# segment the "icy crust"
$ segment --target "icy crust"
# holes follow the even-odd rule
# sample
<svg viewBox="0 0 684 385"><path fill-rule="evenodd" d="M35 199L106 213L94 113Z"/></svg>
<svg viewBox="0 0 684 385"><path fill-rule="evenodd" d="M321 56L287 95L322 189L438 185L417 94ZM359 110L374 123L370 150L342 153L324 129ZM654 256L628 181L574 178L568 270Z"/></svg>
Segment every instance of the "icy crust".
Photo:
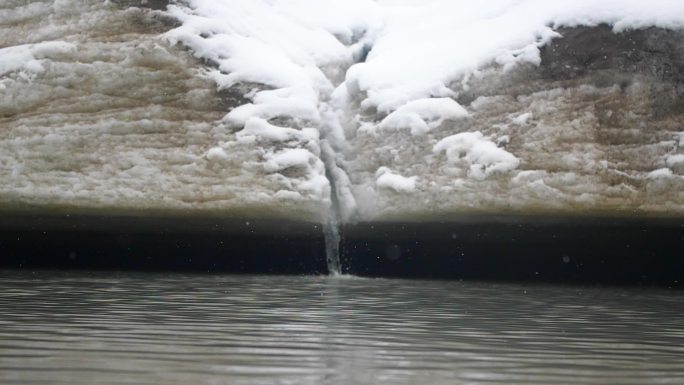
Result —
<svg viewBox="0 0 684 385"><path fill-rule="evenodd" d="M225 216L287 218L318 221L329 205L329 194L318 157L318 130L289 130L254 118L240 134L222 120L227 112L244 102L244 95L253 89L248 85L227 91L217 91L215 83L206 77L197 60L177 47L172 47L161 35L179 24L160 11L123 7L127 2L61 0L27 2L10 0L0 3L0 182L0 206L14 208L33 206L119 212L129 210L148 212L201 212Z"/></svg>

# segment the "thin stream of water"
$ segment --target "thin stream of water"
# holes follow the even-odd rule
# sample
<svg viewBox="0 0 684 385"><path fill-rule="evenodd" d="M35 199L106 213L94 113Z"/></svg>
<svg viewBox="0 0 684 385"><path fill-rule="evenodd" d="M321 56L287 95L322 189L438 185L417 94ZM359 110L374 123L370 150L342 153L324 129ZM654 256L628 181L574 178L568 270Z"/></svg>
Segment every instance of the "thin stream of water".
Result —
<svg viewBox="0 0 684 385"><path fill-rule="evenodd" d="M340 228L341 206L338 191L337 178L335 177L336 159L337 155L334 150L327 137L330 133L332 122L323 122L321 130L323 138L321 140L321 158L325 167L325 173L330 185L330 209L327 216L327 220L323 226L323 231L325 240L327 265L329 274L335 276L339 276L342 272L339 249L341 240ZM327 113L321 115L330 117L336 115Z"/></svg>
<svg viewBox="0 0 684 385"><path fill-rule="evenodd" d="M341 274L341 267L339 250L341 239L338 222L336 217L333 213L323 228L326 250L326 258L329 275L337 276Z"/></svg>

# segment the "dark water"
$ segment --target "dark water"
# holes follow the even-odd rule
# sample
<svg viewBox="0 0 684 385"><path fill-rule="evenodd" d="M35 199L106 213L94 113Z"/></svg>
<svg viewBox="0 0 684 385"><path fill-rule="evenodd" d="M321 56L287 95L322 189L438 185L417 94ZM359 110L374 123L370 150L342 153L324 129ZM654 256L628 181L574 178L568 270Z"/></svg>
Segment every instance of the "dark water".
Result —
<svg viewBox="0 0 684 385"><path fill-rule="evenodd" d="M180 275L116 273L0 271L0 384L451 384L684 384L684 297L680 291L631 288L596 288L433 281L313 277Z"/></svg>

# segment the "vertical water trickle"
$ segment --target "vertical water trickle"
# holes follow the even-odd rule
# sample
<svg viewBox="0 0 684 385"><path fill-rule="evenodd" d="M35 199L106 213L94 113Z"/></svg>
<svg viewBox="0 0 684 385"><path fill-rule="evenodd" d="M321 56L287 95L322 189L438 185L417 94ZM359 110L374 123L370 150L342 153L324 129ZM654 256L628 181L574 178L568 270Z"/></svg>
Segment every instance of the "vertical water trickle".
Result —
<svg viewBox="0 0 684 385"><path fill-rule="evenodd" d="M341 274L340 252L339 252L341 239L338 220L335 215L331 215L328 219L327 223L324 226L324 233L326 252L327 265L329 274L333 276L337 276Z"/></svg>
<svg viewBox="0 0 684 385"><path fill-rule="evenodd" d="M331 202L329 211L323 227L326 251L326 256L328 271L330 275L336 276L341 274L340 249L341 238L340 229L340 206L337 192L336 179L334 176L335 162L335 154L327 140L323 139L321 142L321 157L325 166L325 173L330 185L330 196Z"/></svg>

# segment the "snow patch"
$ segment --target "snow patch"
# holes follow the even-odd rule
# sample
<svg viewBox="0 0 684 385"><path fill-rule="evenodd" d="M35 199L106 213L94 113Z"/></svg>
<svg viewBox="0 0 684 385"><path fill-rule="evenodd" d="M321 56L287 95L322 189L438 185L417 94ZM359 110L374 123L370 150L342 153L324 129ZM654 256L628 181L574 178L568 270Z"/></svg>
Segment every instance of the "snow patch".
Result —
<svg viewBox="0 0 684 385"><path fill-rule="evenodd" d="M684 154L677 154L673 155L670 155L666 157L666 163L668 167L671 167L684 164Z"/></svg>
<svg viewBox="0 0 684 385"><path fill-rule="evenodd" d="M668 168L661 168L650 172L645 176L649 179L651 179L668 178L673 176L673 172Z"/></svg>
<svg viewBox="0 0 684 385"><path fill-rule="evenodd" d="M380 167L376 173L376 179L375 183L378 188L390 189L398 193L409 193L415 191L417 177L413 176L411 177L405 177L399 174L392 172L388 167Z"/></svg>
<svg viewBox="0 0 684 385"><path fill-rule="evenodd" d="M289 149L273 154L266 155L267 160L264 165L264 170L269 173L282 171L289 168L301 168L307 170L311 168L311 164L316 158L312 153L305 149L295 148L297 149Z"/></svg>
<svg viewBox="0 0 684 385"><path fill-rule="evenodd" d="M446 137L433 146L433 153L445 153L448 162L453 164L465 161L469 169L469 176L479 180L484 179L497 172L505 172L513 170L518 167L519 161L514 155L500 148L493 142L489 139L483 136L482 132L465 132Z"/></svg>
<svg viewBox="0 0 684 385"><path fill-rule="evenodd" d="M42 60L56 55L75 50L76 46L74 44L61 41L50 41L36 44L28 44L3 48L0 49L0 76L6 75L12 72L21 71L30 74L40 73L44 71Z"/></svg>
<svg viewBox="0 0 684 385"><path fill-rule="evenodd" d="M209 150L208 150L206 154L206 158L210 161L214 162L218 162L226 160L228 160L228 156L224 149L220 147L214 147Z"/></svg>
<svg viewBox="0 0 684 385"><path fill-rule="evenodd" d="M528 112L529 113L524 113L517 116L512 119L511 120L512 123L521 126L526 125L531 117L532 117L532 114Z"/></svg>
<svg viewBox="0 0 684 385"><path fill-rule="evenodd" d="M382 129L410 129L411 134L415 136L425 134L445 121L467 117L468 113L464 108L451 98L428 98L411 101L401 106L382 120L379 126Z"/></svg>
<svg viewBox="0 0 684 385"><path fill-rule="evenodd" d="M238 142L251 142L254 140L260 140L277 142L296 141L305 143L311 141L317 142L319 137L318 129L310 128L304 128L299 130L287 127L282 127L271 124L265 120L260 118L250 118L245 124L244 128L236 134Z"/></svg>

